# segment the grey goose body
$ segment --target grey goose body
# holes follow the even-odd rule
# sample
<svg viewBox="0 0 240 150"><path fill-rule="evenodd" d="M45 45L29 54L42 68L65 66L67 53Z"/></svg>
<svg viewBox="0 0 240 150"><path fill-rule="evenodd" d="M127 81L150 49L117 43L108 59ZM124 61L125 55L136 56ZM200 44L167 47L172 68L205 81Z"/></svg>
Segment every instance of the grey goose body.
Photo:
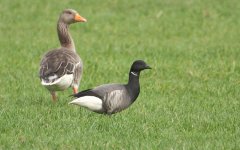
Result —
<svg viewBox="0 0 240 150"><path fill-rule="evenodd" d="M141 60L136 60L132 65L129 74L129 80L127 84L106 84L99 86L96 87L92 89L85 90L73 95L73 96L77 98L73 100L70 104L81 105L79 106L85 107L92 111L99 113L106 114L113 114L121 111L129 107L137 98L140 92L140 85L139 81L140 71L144 70L145 69L150 69L150 68L145 62Z"/></svg>
<svg viewBox="0 0 240 150"><path fill-rule="evenodd" d="M57 25L57 30L59 39L61 46L60 48L54 49L46 53L41 60L39 74L41 80L41 84L49 90L52 96L53 101L56 101L56 91L62 91L70 87L74 88L73 89L74 93L77 93L80 82L82 75L83 68L83 64L80 57L76 52L74 42L68 30L69 29L69 25L78 22L86 22L86 19L82 17L74 10L70 9L65 9L60 15Z"/></svg>
<svg viewBox="0 0 240 150"><path fill-rule="evenodd" d="M41 62L40 67L41 65L39 74L42 81L42 85L43 85L51 91L59 91L64 90L75 83L76 85L74 86L78 86L78 80L80 75L82 74L83 64L80 57L74 52L64 48L60 48L51 51L45 54L45 55ZM58 80L65 76L66 75L72 75L72 80L67 84L62 84L64 85L58 84ZM74 82L73 80L77 80ZM57 82L56 83L56 84L53 83Z"/></svg>

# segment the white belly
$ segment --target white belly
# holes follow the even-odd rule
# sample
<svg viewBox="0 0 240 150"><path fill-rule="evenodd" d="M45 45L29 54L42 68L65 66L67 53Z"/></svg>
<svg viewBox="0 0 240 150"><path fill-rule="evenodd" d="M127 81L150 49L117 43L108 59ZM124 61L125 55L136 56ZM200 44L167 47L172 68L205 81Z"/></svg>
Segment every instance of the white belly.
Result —
<svg viewBox="0 0 240 150"><path fill-rule="evenodd" d="M58 79L53 82L47 83L43 80L42 80L41 84L47 88L48 90L53 91L61 91L66 89L72 85L73 79L73 74L69 74L65 75Z"/></svg>
<svg viewBox="0 0 240 150"><path fill-rule="evenodd" d="M85 96L78 98L69 103L69 104L73 104L81 106L86 108L92 111L100 112L103 109L102 104L102 100L100 98L93 96Z"/></svg>

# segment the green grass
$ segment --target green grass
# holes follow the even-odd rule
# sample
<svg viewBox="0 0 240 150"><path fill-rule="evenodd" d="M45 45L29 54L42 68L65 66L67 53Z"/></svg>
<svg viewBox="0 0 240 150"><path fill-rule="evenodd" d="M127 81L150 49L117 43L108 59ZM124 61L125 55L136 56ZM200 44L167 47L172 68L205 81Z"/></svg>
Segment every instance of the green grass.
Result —
<svg viewBox="0 0 240 150"><path fill-rule="evenodd" d="M236 0L227 1L223 0L164 0L160 1L152 0L117 0L101 1L91 0L35 1L2 0L0 7L0 132L0 149L194 149L217 149L240 149L240 66L240 18L240 2ZM88 23L72 25L70 30L75 42L77 50L84 63L84 73L80 88L81 90L105 83L116 82L127 83L129 67L135 59L143 59L155 69L141 73L141 93L137 100L129 109L110 117L93 113L82 108L68 105L71 89L58 93L59 101L54 105L47 90L41 86L38 76L39 63L42 56L49 49L59 47L56 30L56 23L59 13L65 8L73 8L79 11L81 15L88 19Z"/></svg>

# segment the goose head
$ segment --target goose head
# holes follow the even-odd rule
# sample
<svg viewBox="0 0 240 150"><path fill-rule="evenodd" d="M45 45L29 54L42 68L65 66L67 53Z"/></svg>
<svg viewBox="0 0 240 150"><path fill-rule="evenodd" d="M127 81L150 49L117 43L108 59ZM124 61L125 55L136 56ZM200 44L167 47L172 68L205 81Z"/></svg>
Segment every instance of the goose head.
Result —
<svg viewBox="0 0 240 150"><path fill-rule="evenodd" d="M131 67L130 71L133 72L139 72L146 69L150 69L152 68L148 65L147 64L147 63L142 60L137 60L135 61L134 61Z"/></svg>
<svg viewBox="0 0 240 150"><path fill-rule="evenodd" d="M84 17L80 16L78 12L72 9L65 9L61 14L59 20L67 24L70 24L78 22L87 22L87 21Z"/></svg>

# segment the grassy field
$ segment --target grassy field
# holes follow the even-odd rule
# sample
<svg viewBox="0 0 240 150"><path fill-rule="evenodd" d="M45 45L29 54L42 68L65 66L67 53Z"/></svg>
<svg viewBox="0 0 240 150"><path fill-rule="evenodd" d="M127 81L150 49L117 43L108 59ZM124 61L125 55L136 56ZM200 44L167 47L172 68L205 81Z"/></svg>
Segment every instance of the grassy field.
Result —
<svg viewBox="0 0 240 150"><path fill-rule="evenodd" d="M0 149L138 149L181 149L199 149L203 150L240 149L240 28L240 2L236 0L164 0L160 1L152 0L113 0L103 1L89 0L37 1L1 0L0 5L0 132ZM75 42L76 48L84 63L84 73L80 88L82 90L102 84L112 82L123 83L127 82L129 68L132 62L137 59L144 59L154 69L145 71L141 75L141 92L139 98L129 109L110 117L97 114L75 106L69 106L71 90L58 93L59 101L53 105L49 92L40 84L38 76L39 63L42 56L48 50L59 46L56 30L56 22L60 12L65 8L72 8L88 19L87 23L72 25L70 30Z"/></svg>

